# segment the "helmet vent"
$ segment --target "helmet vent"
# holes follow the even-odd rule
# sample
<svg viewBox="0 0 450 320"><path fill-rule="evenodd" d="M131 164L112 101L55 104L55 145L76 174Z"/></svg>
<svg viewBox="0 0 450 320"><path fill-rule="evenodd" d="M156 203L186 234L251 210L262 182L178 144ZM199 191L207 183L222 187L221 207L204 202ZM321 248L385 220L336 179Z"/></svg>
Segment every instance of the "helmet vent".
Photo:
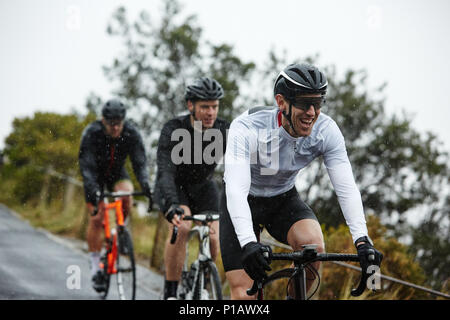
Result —
<svg viewBox="0 0 450 320"><path fill-rule="evenodd" d="M303 73L301 70L296 69L292 69L292 71L299 75L306 83L310 83L309 82L307 78Z"/></svg>
<svg viewBox="0 0 450 320"><path fill-rule="evenodd" d="M314 82L318 81L316 79L316 75L314 71L315 70L308 70L308 71Z"/></svg>

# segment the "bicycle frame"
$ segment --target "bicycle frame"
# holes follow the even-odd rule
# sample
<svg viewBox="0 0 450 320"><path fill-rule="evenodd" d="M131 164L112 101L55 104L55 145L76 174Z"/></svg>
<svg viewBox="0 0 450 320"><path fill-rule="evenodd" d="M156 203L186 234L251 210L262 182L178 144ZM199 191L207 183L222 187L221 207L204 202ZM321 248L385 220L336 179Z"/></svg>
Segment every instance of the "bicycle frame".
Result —
<svg viewBox="0 0 450 320"><path fill-rule="evenodd" d="M212 260L211 256L210 245L210 239L209 234L210 230L209 226L199 225L195 225L189 232L188 237L188 241L190 241L195 235L199 241L199 249L198 260L203 261L205 261Z"/></svg>
<svg viewBox="0 0 450 320"><path fill-rule="evenodd" d="M131 237L125 225L123 198L131 196L145 196L144 192L137 192L120 191L111 193L105 192L101 195L101 199L104 199L103 206L104 210L103 219L103 225L106 245L102 247L101 268L105 278L106 288L103 292L103 298L106 298L109 289L110 275L117 274L117 282L120 299L124 300L128 298L125 293L124 282L124 273L131 272L131 286L126 286L131 288L129 299L135 299L136 285L136 272L133 246ZM115 215L115 227L111 227L109 211L114 209ZM96 205L92 214L95 215L98 213L98 206ZM152 209L152 202L150 197L148 212ZM127 260L131 266L124 267L122 264L126 264ZM109 203L107 199L114 198L113 202Z"/></svg>
<svg viewBox="0 0 450 320"><path fill-rule="evenodd" d="M183 267L183 274L182 279L186 279L187 283L182 282L183 293L179 293L187 300L198 299L198 294L203 295L202 290L205 280L202 275L204 269L209 267L210 262L214 264L212 259L210 247L210 228L208 224L210 222L218 220L219 215L210 213L205 210L206 214L203 213L192 216L186 216L182 219L201 223L200 225L196 225L190 229L187 237L186 256ZM198 255L189 269L189 264L188 260L189 254L189 243L195 236L199 242L199 250ZM171 243L175 243L178 231L178 227L174 226Z"/></svg>
<svg viewBox="0 0 450 320"><path fill-rule="evenodd" d="M123 204L122 199L118 199L111 203L105 203L105 209L103 222L104 226L105 235L105 239L108 245L107 252L108 270L106 271L110 274L114 274L117 273L116 264L115 264L117 256L117 233L115 232L113 233L110 227L109 210L114 209L116 218L116 225L120 228L124 226Z"/></svg>
<svg viewBox="0 0 450 320"><path fill-rule="evenodd" d="M190 291L186 292L186 299L191 300L196 287L198 284L201 288L204 283L199 283L198 280L200 272L201 264L207 261L212 260L210 250L209 227L201 225L202 226L195 226L189 231L188 236L188 242L192 240L192 238L196 236L199 241L199 252L197 257L193 263L196 265L196 270L195 274L189 276L193 276L192 287ZM189 272L188 260L186 257L184 264L183 268L185 272ZM186 249L186 256L187 258L189 254L189 247L187 244Z"/></svg>

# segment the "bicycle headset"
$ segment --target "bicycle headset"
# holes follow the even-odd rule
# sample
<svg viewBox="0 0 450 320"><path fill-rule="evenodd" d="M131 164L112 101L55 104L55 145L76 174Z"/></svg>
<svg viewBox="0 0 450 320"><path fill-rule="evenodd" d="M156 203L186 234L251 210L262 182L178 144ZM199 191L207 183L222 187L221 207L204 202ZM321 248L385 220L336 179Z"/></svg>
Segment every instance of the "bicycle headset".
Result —
<svg viewBox="0 0 450 320"><path fill-rule="evenodd" d="M326 95L328 82L326 77L317 67L307 64L290 64L283 70L279 74L276 79L274 86L274 96L281 94L289 103L289 115L284 111L282 112L283 116L287 119L291 127L296 133L291 118L293 101L294 102L298 95L309 94L320 94L323 99Z"/></svg>

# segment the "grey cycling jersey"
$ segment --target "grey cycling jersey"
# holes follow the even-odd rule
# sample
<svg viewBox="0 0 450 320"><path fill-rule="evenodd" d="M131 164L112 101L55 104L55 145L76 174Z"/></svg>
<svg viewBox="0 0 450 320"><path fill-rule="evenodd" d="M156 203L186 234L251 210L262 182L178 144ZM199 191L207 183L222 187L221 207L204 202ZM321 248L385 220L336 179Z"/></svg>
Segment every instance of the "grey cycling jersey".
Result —
<svg viewBox="0 0 450 320"><path fill-rule="evenodd" d="M241 246L251 241L256 241L250 210L247 200L248 194L261 197L271 197L285 192L294 187L298 172L316 158L322 155L331 181L338 197L339 203L354 241L358 238L367 234L367 230L360 193L356 185L346 151L344 138L336 123L328 116L321 113L313 127L311 134L307 137L293 138L281 125L281 115L277 108L265 107L249 110L242 114L231 123L226 150L224 180L226 184L227 207Z"/></svg>

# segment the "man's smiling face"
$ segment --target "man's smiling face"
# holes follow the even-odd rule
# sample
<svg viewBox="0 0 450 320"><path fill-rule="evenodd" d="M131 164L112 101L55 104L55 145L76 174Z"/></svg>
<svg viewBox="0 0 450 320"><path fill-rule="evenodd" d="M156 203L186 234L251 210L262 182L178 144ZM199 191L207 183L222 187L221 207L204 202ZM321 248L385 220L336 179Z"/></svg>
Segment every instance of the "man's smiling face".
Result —
<svg viewBox="0 0 450 320"><path fill-rule="evenodd" d="M283 127L293 136L297 137L310 135L312 131L313 126L320 114L321 102L324 100L320 94L306 94L297 97L292 103L291 114L291 119L295 132L292 129L289 124L287 119L283 118ZM277 100L280 110L289 113L289 106L290 102L285 99L281 94Z"/></svg>

